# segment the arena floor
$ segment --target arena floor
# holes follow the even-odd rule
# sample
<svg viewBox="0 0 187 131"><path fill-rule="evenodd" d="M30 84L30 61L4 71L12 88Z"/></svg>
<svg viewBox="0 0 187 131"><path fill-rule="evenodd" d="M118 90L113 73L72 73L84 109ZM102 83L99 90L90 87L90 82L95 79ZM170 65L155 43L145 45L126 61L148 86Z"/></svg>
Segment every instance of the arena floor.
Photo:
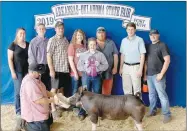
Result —
<svg viewBox="0 0 187 131"><path fill-rule="evenodd" d="M154 116L155 117L147 118L145 117L143 120L144 130L147 131L174 131L186 131L186 108L177 107L173 107L171 108L172 116L172 120L170 123L164 124L162 122L163 117L160 112L160 110L159 109L158 115ZM62 117L54 122L51 128L51 131L86 131L91 130L91 123L88 116L85 120L81 121L76 116L72 111L65 111L62 113ZM133 120L130 117L126 120L121 120L117 121L109 120L100 120L100 125L98 124L97 130L100 131L104 131L108 130L113 131L125 131L134 130L134 124ZM12 105L2 105L1 108L1 126L3 131L12 131L14 126L15 126L15 117L14 106Z"/></svg>

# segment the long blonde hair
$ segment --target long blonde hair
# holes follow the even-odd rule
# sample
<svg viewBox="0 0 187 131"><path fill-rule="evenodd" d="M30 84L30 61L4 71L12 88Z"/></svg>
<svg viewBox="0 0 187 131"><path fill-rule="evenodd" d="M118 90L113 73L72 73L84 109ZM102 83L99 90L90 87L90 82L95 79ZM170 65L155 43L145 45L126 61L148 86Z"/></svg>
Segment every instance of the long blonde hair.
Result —
<svg viewBox="0 0 187 131"><path fill-rule="evenodd" d="M72 44L76 44L77 39L76 38L78 32L82 34L83 36L82 44L83 44L85 48L86 46L86 38L85 33L80 29L78 29L74 31L71 41Z"/></svg>
<svg viewBox="0 0 187 131"><path fill-rule="evenodd" d="M25 30L25 29L21 27L22 28L17 28L14 41L14 44L17 44L17 39L18 41L17 35L20 30L26 31ZM25 41L25 40L24 39L24 41Z"/></svg>

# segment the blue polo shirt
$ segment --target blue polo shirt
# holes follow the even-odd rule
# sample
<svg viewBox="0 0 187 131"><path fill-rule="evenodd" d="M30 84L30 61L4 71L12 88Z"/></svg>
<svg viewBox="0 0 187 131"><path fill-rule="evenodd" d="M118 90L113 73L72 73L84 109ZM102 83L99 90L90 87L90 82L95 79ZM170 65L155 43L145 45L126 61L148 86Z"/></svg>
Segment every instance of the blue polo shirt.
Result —
<svg viewBox="0 0 187 131"><path fill-rule="evenodd" d="M142 38L138 36L134 35L132 39L131 40L127 37L122 39L120 50L120 53L124 55L125 57L124 63L125 62L131 64L140 62L140 58L141 54L142 54L146 53L145 44Z"/></svg>

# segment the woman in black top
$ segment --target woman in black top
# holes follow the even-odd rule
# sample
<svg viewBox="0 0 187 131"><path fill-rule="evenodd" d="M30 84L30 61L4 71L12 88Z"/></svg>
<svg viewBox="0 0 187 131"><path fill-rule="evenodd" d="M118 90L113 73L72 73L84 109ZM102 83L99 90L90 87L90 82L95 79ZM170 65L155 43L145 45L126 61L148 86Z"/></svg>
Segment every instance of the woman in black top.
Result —
<svg viewBox="0 0 187 131"><path fill-rule="evenodd" d="M8 62L11 73L13 79L15 92L15 101L16 115L18 116L19 120L17 120L17 124L20 123L21 117L20 118L21 113L20 104L20 88L23 77L27 74L28 70L28 49L29 43L25 41L25 37L26 33L24 28L18 28L16 32L16 36L14 41L11 44L8 49ZM16 127L18 126L20 125L16 125Z"/></svg>

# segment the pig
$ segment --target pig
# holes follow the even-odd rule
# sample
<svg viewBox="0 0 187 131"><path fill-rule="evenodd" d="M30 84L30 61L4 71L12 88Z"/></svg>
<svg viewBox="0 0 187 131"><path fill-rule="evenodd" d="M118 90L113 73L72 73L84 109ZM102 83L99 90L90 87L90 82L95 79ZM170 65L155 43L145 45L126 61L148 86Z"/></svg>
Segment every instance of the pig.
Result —
<svg viewBox="0 0 187 131"><path fill-rule="evenodd" d="M145 114L145 107L143 102L140 98L141 93L136 93L136 95L129 95L131 94L123 95L107 95L97 94L87 91L80 90L72 96L66 99L64 97L62 98L59 97L59 99L62 103L63 101L70 104L71 105L75 105L84 109L88 114L92 123L92 131L94 131L96 130L96 126L98 121L98 117L101 117L101 119L105 119L118 120L124 120L128 118L130 116L134 119L135 125L138 130L141 131L143 130L142 123L143 118Z"/></svg>

